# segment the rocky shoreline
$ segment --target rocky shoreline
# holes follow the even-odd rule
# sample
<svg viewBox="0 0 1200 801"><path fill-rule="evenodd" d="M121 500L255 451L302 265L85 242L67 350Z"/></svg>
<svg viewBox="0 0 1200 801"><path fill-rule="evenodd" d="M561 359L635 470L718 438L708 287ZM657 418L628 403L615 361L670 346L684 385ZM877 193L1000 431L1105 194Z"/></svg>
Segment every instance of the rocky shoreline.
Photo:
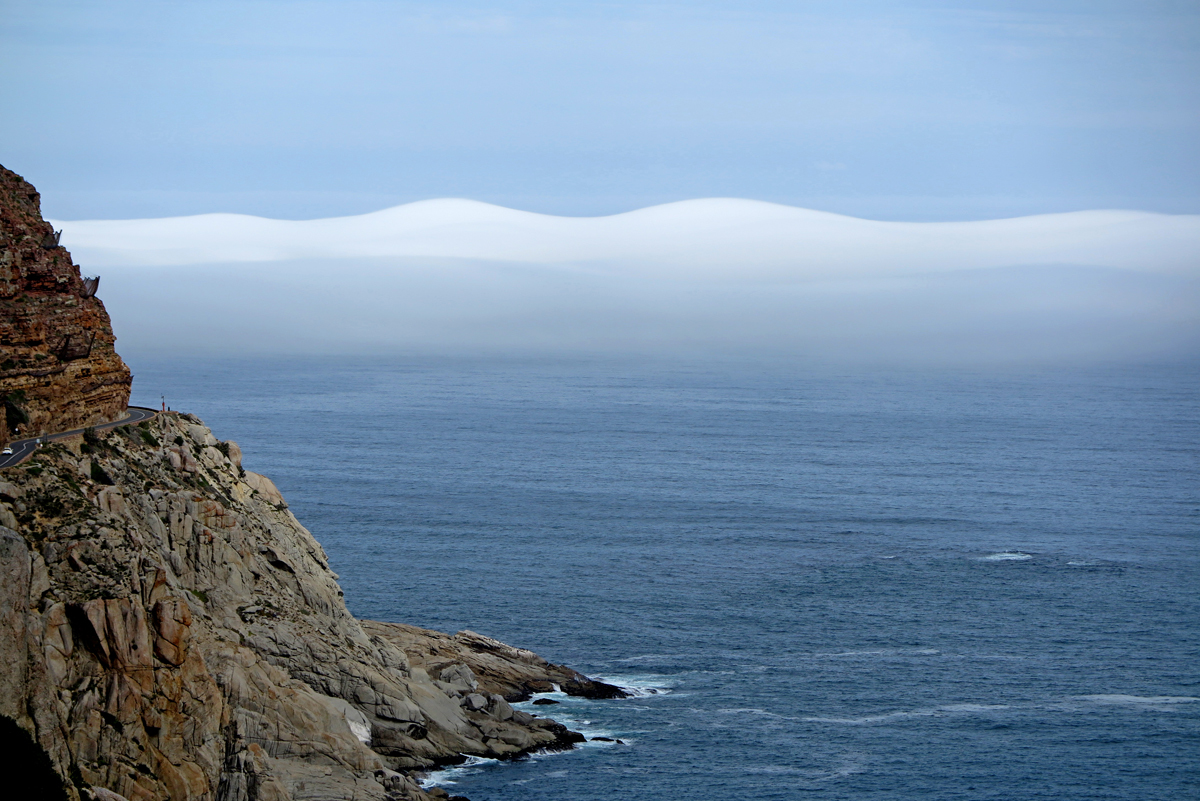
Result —
<svg viewBox="0 0 1200 801"><path fill-rule="evenodd" d="M557 684L569 693L595 698L621 697L623 691L471 631L448 635L399 624L357 620L350 614L322 547L294 516L271 480L243 469L237 443L220 440L195 416L165 412L146 422L59 440L41 448L26 463L0 471L0 662L0 761L10 790L29 798L114 801L415 801L448 796L417 784L418 773L473 757L513 759L535 751L569 749L585 738L552 720L512 708L510 703ZM109 316L95 294L97 279L84 279L41 212L38 192L19 176L0 166L0 440L66 431L119 419L128 404L131 376L115 350Z"/></svg>
<svg viewBox="0 0 1200 801"><path fill-rule="evenodd" d="M620 697L623 691L473 631L449 635L401 624L353 619L321 546L296 519L270 479L242 469L238 445L220 441L193 415L164 414L149 422L45 446L33 459L0 475L0 590L4 621L0 628L0 656L22 669L3 678L0 713L18 723L46 751L70 798L215 799L222 801L441 798L444 792L420 788L416 774L475 756L509 760L534 751L570 748L585 738L552 720L513 709L511 703L557 687L590 698Z"/></svg>

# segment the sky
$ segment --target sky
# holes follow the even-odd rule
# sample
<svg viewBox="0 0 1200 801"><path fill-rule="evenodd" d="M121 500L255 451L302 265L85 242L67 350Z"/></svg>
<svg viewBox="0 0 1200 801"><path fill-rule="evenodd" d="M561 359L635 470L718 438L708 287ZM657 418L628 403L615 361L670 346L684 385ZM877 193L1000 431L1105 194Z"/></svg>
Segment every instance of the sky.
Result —
<svg viewBox="0 0 1200 801"><path fill-rule="evenodd" d="M664 202L703 197L749 198L881 220L966 220L1102 208L1197 214L1200 207L1200 7L1194 2L1062 2L721 2L415 2L248 0L71 2L66 0L0 0L0 109L0 162L38 186L46 215L60 220L140 218L228 211L294 220L359 214L418 200L457 196L535 212L575 216L613 214Z"/></svg>

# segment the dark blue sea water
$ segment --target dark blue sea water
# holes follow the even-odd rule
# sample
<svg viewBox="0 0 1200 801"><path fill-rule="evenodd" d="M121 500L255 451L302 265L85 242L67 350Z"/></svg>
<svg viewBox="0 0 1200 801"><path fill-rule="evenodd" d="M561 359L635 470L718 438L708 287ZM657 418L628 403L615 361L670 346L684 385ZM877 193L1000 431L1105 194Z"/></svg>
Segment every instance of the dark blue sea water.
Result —
<svg viewBox="0 0 1200 801"><path fill-rule="evenodd" d="M197 412L222 436L242 443L247 468L270 475L330 555L354 614L452 631L469 627L618 683L659 691L619 702L566 701L553 713L587 733L625 740L512 764L480 764L440 776L473 801L643 799L1183 799L1200 797L1200 370L1193 366L994 372L843 371L783 364L423 360L134 361L136 400Z"/></svg>

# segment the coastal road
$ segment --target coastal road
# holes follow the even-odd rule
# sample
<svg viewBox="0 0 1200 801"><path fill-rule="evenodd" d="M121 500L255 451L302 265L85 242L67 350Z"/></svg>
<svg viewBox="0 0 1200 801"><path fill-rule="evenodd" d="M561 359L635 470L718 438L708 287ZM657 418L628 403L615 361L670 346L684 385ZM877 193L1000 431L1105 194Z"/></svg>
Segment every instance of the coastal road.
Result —
<svg viewBox="0 0 1200 801"><path fill-rule="evenodd" d="M38 441L46 442L82 434L86 429L80 428L68 431L45 435L39 437L13 441L7 446L13 449L13 454L0 456L0 469L14 466L20 463L30 456L36 450ZM125 417L117 421L99 424L94 427L96 431L102 431L125 425L134 424L153 418L158 412L148 407L127 407L127 413Z"/></svg>

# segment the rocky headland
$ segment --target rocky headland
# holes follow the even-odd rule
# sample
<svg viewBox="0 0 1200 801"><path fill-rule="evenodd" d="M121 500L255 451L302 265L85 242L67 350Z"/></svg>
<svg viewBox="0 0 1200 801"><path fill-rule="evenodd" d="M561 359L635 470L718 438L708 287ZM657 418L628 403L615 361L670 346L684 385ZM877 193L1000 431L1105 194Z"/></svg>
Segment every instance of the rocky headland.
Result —
<svg viewBox="0 0 1200 801"><path fill-rule="evenodd" d="M350 801L446 798L445 791L420 787L419 772L474 756L510 759L538 750L569 748L584 738L552 720L514 709L509 703L558 686L568 693L593 698L621 697L621 690L474 632L443 634L400 624L357 620L350 614L324 552L268 478L243 469L237 444L219 439L195 416L166 412L149 421L45 444L29 461L0 472L0 689L0 753L8 760L10 787L34 788L28 797L141 801ZM128 396L130 374L112 348L113 336L103 306L83 289L78 270L39 217L36 192L17 176L3 170L0 203L5 278L0 338L6 360L0 390L19 400L23 436L119 418ZM88 354L68 359L52 346L59 330L76 332L91 344Z"/></svg>
<svg viewBox="0 0 1200 801"><path fill-rule="evenodd" d="M50 224L41 217L39 192L21 177L0 166L0 401L4 407L0 422L0 446L15 436L23 438L72 429L117 419L125 413L131 386L131 373L116 352L109 317L102 303L94 296L96 282L85 280Z"/></svg>

